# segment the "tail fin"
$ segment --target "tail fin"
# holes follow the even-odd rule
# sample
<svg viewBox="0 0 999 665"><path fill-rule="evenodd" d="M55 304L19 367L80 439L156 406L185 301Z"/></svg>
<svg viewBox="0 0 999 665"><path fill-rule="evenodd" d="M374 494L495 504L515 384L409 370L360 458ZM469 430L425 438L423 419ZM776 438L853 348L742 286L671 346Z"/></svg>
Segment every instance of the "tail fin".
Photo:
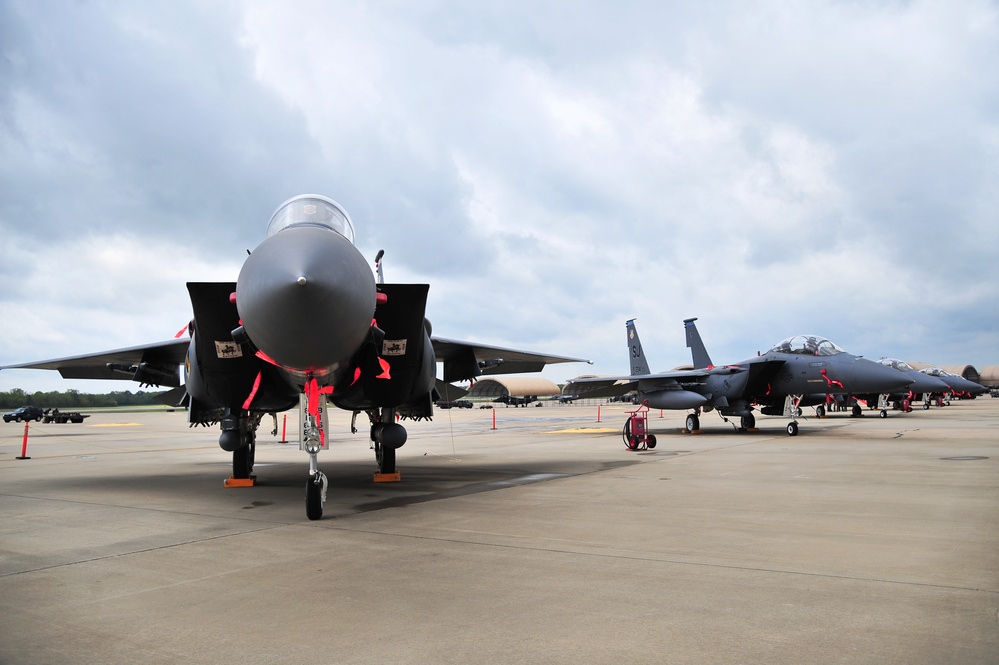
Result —
<svg viewBox="0 0 999 665"><path fill-rule="evenodd" d="M642 347L633 319L626 322L628 342L630 367L631 376L651 374L650 368Z"/></svg>
<svg viewBox="0 0 999 665"><path fill-rule="evenodd" d="M713 364L703 343L695 324L696 318L683 320L686 334L686 346L691 349L693 367L697 369L712 367Z"/></svg>

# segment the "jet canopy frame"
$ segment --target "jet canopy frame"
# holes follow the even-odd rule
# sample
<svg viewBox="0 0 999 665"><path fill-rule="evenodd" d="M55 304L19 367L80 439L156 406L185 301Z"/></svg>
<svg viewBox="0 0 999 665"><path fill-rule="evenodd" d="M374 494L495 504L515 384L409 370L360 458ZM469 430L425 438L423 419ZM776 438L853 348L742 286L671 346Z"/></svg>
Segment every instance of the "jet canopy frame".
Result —
<svg viewBox="0 0 999 665"><path fill-rule="evenodd" d="M354 244L355 240L353 224L345 209L335 201L325 196L311 194L293 197L280 205L271 217L267 225L266 236L269 237L291 226L311 226L325 228L336 232Z"/></svg>
<svg viewBox="0 0 999 665"><path fill-rule="evenodd" d="M771 352L810 356L834 356L845 351L827 338L815 335L798 335L786 339L771 348Z"/></svg>

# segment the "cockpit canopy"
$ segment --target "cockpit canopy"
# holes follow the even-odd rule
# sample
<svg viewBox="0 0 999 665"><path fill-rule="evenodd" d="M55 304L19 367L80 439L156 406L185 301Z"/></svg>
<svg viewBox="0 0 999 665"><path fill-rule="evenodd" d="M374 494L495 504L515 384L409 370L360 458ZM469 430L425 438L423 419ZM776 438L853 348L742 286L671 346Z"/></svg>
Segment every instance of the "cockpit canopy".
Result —
<svg viewBox="0 0 999 665"><path fill-rule="evenodd" d="M882 358L879 362L883 365L890 367L903 372L914 371L913 367L904 361L891 358Z"/></svg>
<svg viewBox="0 0 999 665"><path fill-rule="evenodd" d="M831 356L844 352L842 349L829 340L822 337L811 335L799 335L784 340L776 345L771 350L772 352L814 356Z"/></svg>
<svg viewBox="0 0 999 665"><path fill-rule="evenodd" d="M930 376L939 377L952 377L957 375L938 367L931 367L929 368L921 369L920 372L926 374Z"/></svg>
<svg viewBox="0 0 999 665"><path fill-rule="evenodd" d="M351 220L345 210L336 202L324 196L312 194L306 194L291 198L278 207L268 223L266 235L270 237L280 231L293 226L307 226L327 228L336 232L343 236L354 244L354 232Z"/></svg>

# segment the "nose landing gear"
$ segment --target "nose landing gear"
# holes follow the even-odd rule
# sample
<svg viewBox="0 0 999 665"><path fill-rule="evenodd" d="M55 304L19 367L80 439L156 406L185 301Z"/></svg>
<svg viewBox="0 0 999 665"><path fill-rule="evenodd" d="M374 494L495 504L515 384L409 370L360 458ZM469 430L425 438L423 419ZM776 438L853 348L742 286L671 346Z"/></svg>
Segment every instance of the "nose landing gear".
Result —
<svg viewBox="0 0 999 665"><path fill-rule="evenodd" d="M326 438L326 426L327 408L325 396L320 394L312 395L318 404L312 405L308 404L308 395L303 394L300 403L300 422L302 423L301 448L309 454L309 478L306 484L306 514L309 520L321 520L328 487L328 479L318 467L318 453L328 448L328 442Z"/></svg>

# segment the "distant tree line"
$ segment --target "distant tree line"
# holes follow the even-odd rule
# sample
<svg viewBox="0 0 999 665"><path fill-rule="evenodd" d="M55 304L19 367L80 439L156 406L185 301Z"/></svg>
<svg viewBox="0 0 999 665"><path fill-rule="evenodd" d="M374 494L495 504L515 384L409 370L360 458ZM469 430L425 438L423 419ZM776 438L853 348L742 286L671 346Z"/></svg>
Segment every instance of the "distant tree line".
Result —
<svg viewBox="0 0 999 665"><path fill-rule="evenodd" d="M86 408L130 406L144 406L157 404L154 399L161 392L151 392L139 391L135 393L128 391L113 392L106 394L91 394L81 393L76 390L28 393L21 389L15 388L8 392L0 392L0 409L11 409L27 405L37 406L43 408L75 409Z"/></svg>

